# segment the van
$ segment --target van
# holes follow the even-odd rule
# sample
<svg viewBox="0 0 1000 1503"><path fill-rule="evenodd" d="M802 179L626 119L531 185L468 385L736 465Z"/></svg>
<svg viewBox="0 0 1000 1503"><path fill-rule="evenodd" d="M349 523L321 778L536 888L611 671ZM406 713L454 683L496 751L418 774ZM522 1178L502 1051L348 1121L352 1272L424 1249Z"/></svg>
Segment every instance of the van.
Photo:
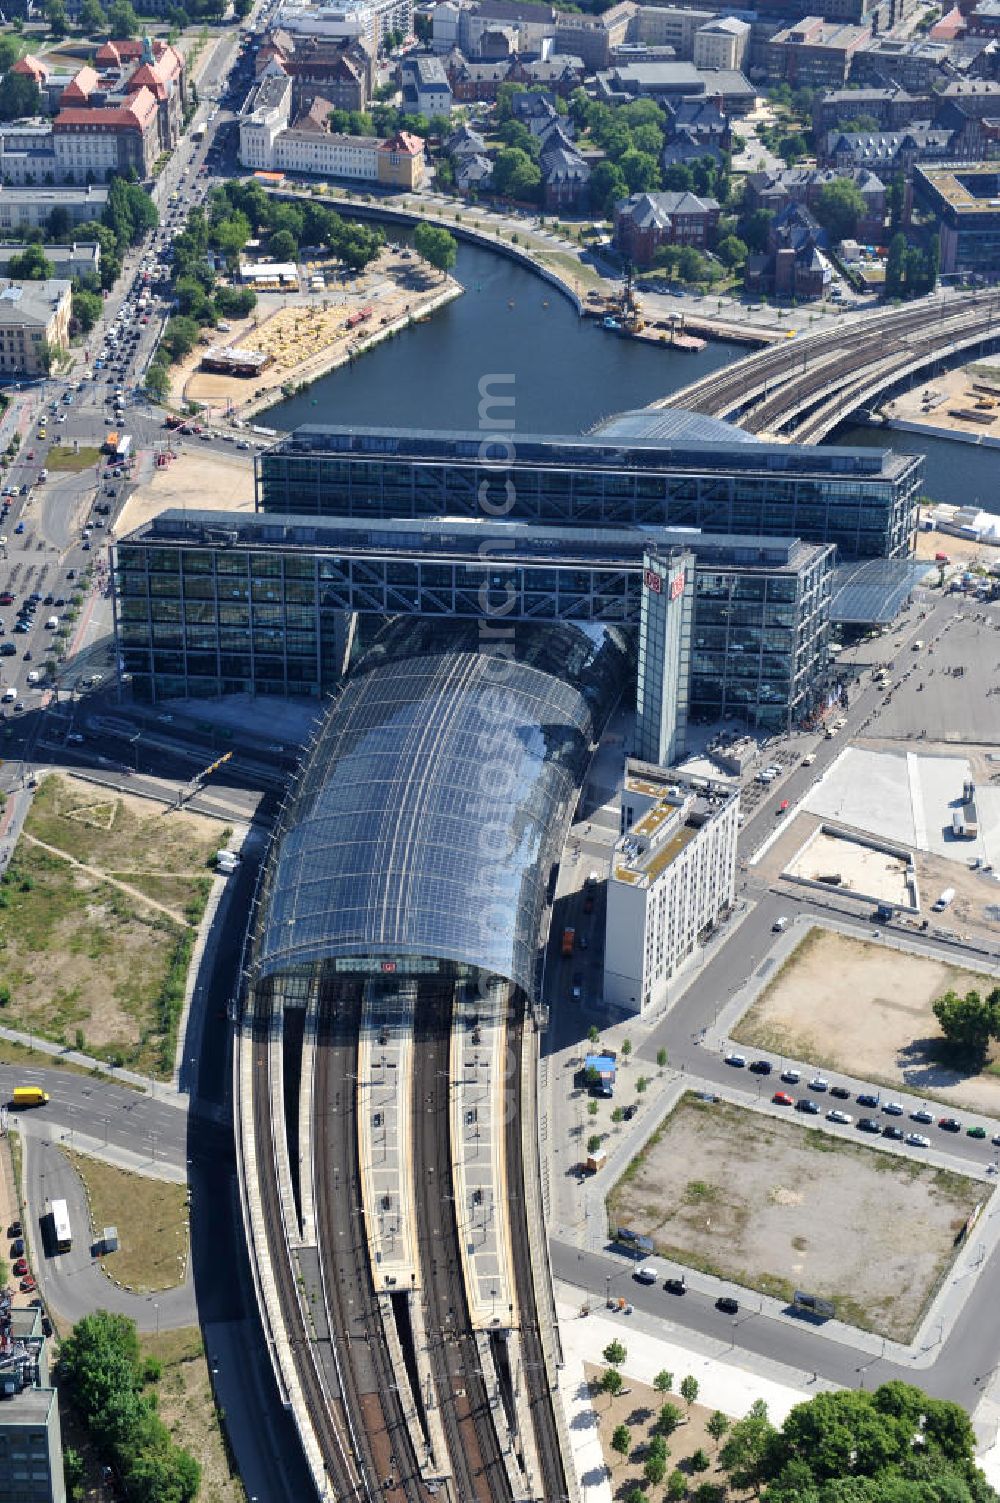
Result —
<svg viewBox="0 0 1000 1503"><path fill-rule="evenodd" d="M911 650L915 652L919 652L923 650L924 646L924 643L922 639L918 639L913 642Z"/></svg>
<svg viewBox="0 0 1000 1503"><path fill-rule="evenodd" d="M50 1098L48 1094L41 1087L33 1086L14 1087L11 1104L15 1109L37 1107L47 1104Z"/></svg>
<svg viewBox="0 0 1000 1503"><path fill-rule="evenodd" d="M772 932L779 933L785 932L788 926L789 921L786 916L781 916L777 918L772 926Z"/></svg>
<svg viewBox="0 0 1000 1503"><path fill-rule="evenodd" d="M38 683L40 679L40 675L38 671L34 670L30 670L27 676L27 681L29 685L34 685Z"/></svg>
<svg viewBox="0 0 1000 1503"><path fill-rule="evenodd" d="M45 628L48 630L55 630L59 624L59 619L57 615L52 615L45 621Z"/></svg>
<svg viewBox="0 0 1000 1503"><path fill-rule="evenodd" d="M12 703L16 701L17 697L17 690L11 687L4 691L0 702L5 703Z"/></svg>

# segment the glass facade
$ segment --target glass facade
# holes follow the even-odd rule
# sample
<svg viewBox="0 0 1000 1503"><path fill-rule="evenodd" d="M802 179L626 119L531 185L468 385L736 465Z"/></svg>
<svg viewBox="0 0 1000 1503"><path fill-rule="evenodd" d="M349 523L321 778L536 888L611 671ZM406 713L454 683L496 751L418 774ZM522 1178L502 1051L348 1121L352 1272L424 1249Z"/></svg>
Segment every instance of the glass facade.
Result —
<svg viewBox="0 0 1000 1503"><path fill-rule="evenodd" d="M255 458L258 510L319 516L422 518L449 515L482 517L508 516L561 525L615 527L636 525L697 528L709 533L782 536L835 544L846 557L903 557L912 549L923 458L878 451L755 443L679 443L518 435L493 443L474 433L374 431L305 426Z"/></svg>
<svg viewBox="0 0 1000 1503"><path fill-rule="evenodd" d="M473 968L504 977L534 996L547 879L559 852L595 740L629 675L631 655L626 635L617 629L557 625L518 628L502 658L482 649L475 624L410 621L389 627L348 680L324 725L269 862L253 959L255 983L278 973L301 977L315 962L357 966L364 958L381 957L405 970L407 957L437 957L458 969Z"/></svg>

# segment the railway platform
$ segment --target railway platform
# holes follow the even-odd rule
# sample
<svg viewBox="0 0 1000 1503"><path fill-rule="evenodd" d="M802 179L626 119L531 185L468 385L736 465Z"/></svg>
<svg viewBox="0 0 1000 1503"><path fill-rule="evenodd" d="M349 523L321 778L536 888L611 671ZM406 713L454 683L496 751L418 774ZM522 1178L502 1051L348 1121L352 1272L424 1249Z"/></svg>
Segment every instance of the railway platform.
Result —
<svg viewBox="0 0 1000 1503"><path fill-rule="evenodd" d="M505 1134L507 1083L506 991L502 989L472 1000L463 994L455 1000L450 1047L450 1118L455 1206L471 1329L495 1331L517 1325L517 1312L506 1187Z"/></svg>
<svg viewBox="0 0 1000 1503"><path fill-rule="evenodd" d="M357 1116L363 1204L374 1288L380 1293L402 1292L417 1287L419 1266L413 1196L413 1168L411 1143L413 1027L416 985L404 982L390 989L371 981L365 989L359 1038L357 1070Z"/></svg>

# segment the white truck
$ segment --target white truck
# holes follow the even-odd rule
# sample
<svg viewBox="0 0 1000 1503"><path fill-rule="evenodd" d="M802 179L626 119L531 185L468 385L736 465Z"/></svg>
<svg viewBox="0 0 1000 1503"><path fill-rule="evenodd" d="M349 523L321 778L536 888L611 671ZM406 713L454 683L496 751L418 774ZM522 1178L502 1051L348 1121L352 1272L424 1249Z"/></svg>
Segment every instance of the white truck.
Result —
<svg viewBox="0 0 1000 1503"><path fill-rule="evenodd" d="M932 912L942 912L948 908L953 901L956 894L954 888L950 887L944 889L932 906Z"/></svg>

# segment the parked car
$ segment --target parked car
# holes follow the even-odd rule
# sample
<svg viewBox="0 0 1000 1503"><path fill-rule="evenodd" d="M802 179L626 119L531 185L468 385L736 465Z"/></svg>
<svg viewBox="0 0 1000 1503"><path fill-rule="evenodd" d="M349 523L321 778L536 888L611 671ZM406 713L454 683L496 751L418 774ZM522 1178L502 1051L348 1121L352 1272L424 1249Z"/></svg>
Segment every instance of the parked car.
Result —
<svg viewBox="0 0 1000 1503"><path fill-rule="evenodd" d="M946 1116L939 1119L938 1124L939 1129L953 1133L957 1133L961 1131L961 1123L955 1118Z"/></svg>
<svg viewBox="0 0 1000 1503"><path fill-rule="evenodd" d="M19 1289L21 1293L26 1293L33 1292L37 1286L34 1277L30 1275L26 1275L19 1281Z"/></svg>
<svg viewBox="0 0 1000 1503"><path fill-rule="evenodd" d="M663 1286L665 1291L675 1295L684 1295L686 1292L686 1284L684 1276L667 1278Z"/></svg>
<svg viewBox="0 0 1000 1503"><path fill-rule="evenodd" d="M911 1132L905 1136L905 1142L910 1146L925 1148L930 1148L930 1139L925 1135Z"/></svg>
<svg viewBox="0 0 1000 1503"><path fill-rule="evenodd" d="M735 1298L727 1296L722 1296L716 1300L716 1307L719 1311L728 1315L733 1315L737 1314L739 1310L739 1306L738 1302Z"/></svg>
<svg viewBox="0 0 1000 1503"><path fill-rule="evenodd" d="M820 1111L819 1105L809 1098L801 1098L796 1101L795 1108L799 1112L811 1115L818 1115Z"/></svg>
<svg viewBox="0 0 1000 1503"><path fill-rule="evenodd" d="M888 1139L896 1141L903 1141L905 1136L903 1129L896 1124L891 1123L884 1126L882 1132L882 1136Z"/></svg>
<svg viewBox="0 0 1000 1503"><path fill-rule="evenodd" d="M769 1076L772 1072L772 1064L768 1061L760 1059L756 1059L751 1062L748 1069L753 1073L763 1076Z"/></svg>
<svg viewBox="0 0 1000 1503"><path fill-rule="evenodd" d="M920 1108L910 1114L911 1120L923 1124L932 1124L934 1120L933 1115L930 1111L925 1108Z"/></svg>
<svg viewBox="0 0 1000 1503"><path fill-rule="evenodd" d="M827 1092L830 1083L823 1077L818 1075L809 1081L809 1089L821 1093Z"/></svg>
<svg viewBox="0 0 1000 1503"><path fill-rule="evenodd" d="M881 1100L877 1094L867 1093L859 1093L856 1099L858 1104L866 1108L873 1109L878 1109Z"/></svg>
<svg viewBox="0 0 1000 1503"><path fill-rule="evenodd" d="M903 1105L895 1101L888 1101L882 1104L882 1110L886 1115L893 1116L904 1116L904 1110Z"/></svg>
<svg viewBox="0 0 1000 1503"><path fill-rule="evenodd" d="M853 1119L851 1115L839 1109L833 1109L827 1113L827 1120L842 1125L849 1125Z"/></svg>
<svg viewBox="0 0 1000 1503"><path fill-rule="evenodd" d="M772 1103L782 1106L792 1106L794 1103L792 1096L783 1091L776 1091L772 1097Z"/></svg>
<svg viewBox="0 0 1000 1503"><path fill-rule="evenodd" d="M851 1092L847 1087L840 1085L836 1085L830 1088L830 1093L831 1097L842 1100L849 1100L851 1096Z"/></svg>
<svg viewBox="0 0 1000 1503"><path fill-rule="evenodd" d="M875 1119L868 1117L862 1117L858 1119L857 1126L858 1130L881 1135L881 1124Z"/></svg>
<svg viewBox="0 0 1000 1503"><path fill-rule="evenodd" d="M736 1068L742 1068L746 1066L746 1058L742 1054L731 1052L725 1056L725 1063L730 1066Z"/></svg>
<svg viewBox="0 0 1000 1503"><path fill-rule="evenodd" d="M978 1124L969 1127L966 1131L967 1136L974 1139L985 1139L987 1135L984 1127Z"/></svg>
<svg viewBox="0 0 1000 1503"><path fill-rule="evenodd" d="M798 1084L801 1078L800 1072L793 1068L789 1068L781 1072L781 1080L786 1083L791 1084Z"/></svg>

